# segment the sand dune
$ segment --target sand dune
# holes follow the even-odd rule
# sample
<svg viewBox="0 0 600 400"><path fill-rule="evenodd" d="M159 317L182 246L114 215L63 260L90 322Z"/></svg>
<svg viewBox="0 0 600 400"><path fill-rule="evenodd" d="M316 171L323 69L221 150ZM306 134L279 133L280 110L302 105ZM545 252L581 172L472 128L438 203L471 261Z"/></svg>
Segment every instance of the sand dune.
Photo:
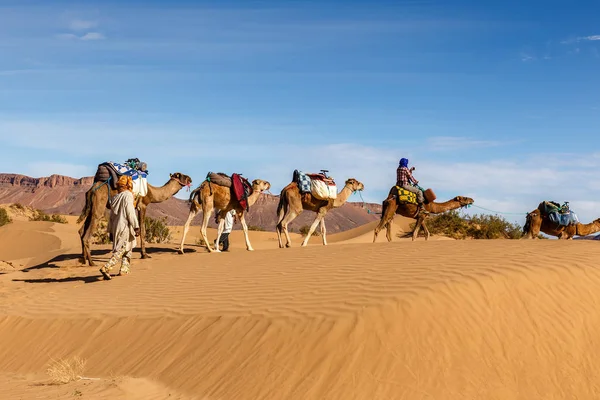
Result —
<svg viewBox="0 0 600 400"><path fill-rule="evenodd" d="M600 344L600 320L595 309L600 302L600 273L596 266L600 248L592 241L424 241L396 240L391 243L352 243L363 236L373 240L368 226L342 236L331 235L332 246L297 247L278 250L273 233L251 232L255 252L245 252L240 232L234 232L231 253L208 254L200 247L191 245L188 255L175 254L175 244L151 245L153 259L141 260L136 252L132 275L103 282L95 268L76 266L76 226L32 225L30 230L18 225L0 228L0 234L10 238L19 231L26 243L37 234L55 238L30 251L64 251L66 255L35 268L0 274L0 398L68 398L77 391L87 398L306 399L527 399L600 398L596 378L600 365L595 356ZM45 386L44 370L51 359L79 356L87 360L86 376L101 380L73 382L62 386ZM105 261L107 246L95 251L95 258ZM17 240L10 250L23 259Z"/></svg>

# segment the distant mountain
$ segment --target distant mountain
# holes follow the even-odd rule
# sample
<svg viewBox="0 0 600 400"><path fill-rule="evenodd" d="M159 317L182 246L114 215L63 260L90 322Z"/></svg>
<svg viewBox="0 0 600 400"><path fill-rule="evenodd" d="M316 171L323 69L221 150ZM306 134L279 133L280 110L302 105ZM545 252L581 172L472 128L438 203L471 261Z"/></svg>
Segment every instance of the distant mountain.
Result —
<svg viewBox="0 0 600 400"><path fill-rule="evenodd" d="M85 203L85 193L91 186L93 182L93 177L86 177L78 179L59 175L52 175L48 177L36 178L15 174L0 174L0 204L17 203L39 209L49 213L54 213L70 215L79 215ZM381 212L381 204L366 203L364 209L361 203L349 202L339 208L330 211L326 218L328 232L333 233L345 231L379 219L379 215L367 212L367 208L373 212ZM249 226L256 226L268 231L274 231L277 222L276 211L279 200L279 196L263 194L251 208L246 220ZM166 216L169 225L183 225L187 218L189 208L188 201L172 198L162 203L151 204L148 209L148 216L156 218ZM314 221L315 213L306 210L290 224L290 228L297 229ZM201 222L202 214L198 214L192 223L198 226ZM209 226L215 227L214 218L211 218ZM186 193L183 188L181 193Z"/></svg>

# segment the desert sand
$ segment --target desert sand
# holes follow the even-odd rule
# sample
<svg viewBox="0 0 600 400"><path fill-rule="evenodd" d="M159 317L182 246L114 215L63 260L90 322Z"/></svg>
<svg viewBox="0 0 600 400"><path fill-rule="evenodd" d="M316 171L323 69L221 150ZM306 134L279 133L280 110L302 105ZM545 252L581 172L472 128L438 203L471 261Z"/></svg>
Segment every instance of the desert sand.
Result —
<svg viewBox="0 0 600 400"><path fill-rule="evenodd" d="M328 236L329 246L322 246L315 236L308 247L300 248L300 235L294 235L291 249L278 249L274 232L250 232L255 252L245 251L241 231L233 231L231 253L209 254L196 244L199 227L192 227L184 255L177 254L178 232L169 244L149 245L151 259L141 260L135 252L131 275L102 281L97 267L80 266L77 259L80 251L76 224L17 221L0 228L0 315L0 399L14 399L388 399L600 399L598 386L600 338L600 274L598 267L600 248L595 241L508 241L404 240L372 242L372 225ZM79 357L87 362L80 379L64 384L53 384L45 370L56 361ZM92 246L95 260L108 260L109 246ZM410 220L396 218L394 234L407 230Z"/></svg>

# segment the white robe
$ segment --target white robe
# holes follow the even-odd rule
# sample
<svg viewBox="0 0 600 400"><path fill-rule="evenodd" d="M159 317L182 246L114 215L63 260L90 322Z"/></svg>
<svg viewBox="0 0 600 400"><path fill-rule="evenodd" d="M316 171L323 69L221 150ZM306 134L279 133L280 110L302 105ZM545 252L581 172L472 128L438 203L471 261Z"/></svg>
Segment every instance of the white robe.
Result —
<svg viewBox="0 0 600 400"><path fill-rule="evenodd" d="M134 200L133 195L130 191L126 190L111 198L111 203L110 216L108 226L108 231L112 234L113 240L113 252L119 250L122 246L126 246L126 254L130 252L135 246L136 242L135 231L139 226L137 215L134 206Z"/></svg>

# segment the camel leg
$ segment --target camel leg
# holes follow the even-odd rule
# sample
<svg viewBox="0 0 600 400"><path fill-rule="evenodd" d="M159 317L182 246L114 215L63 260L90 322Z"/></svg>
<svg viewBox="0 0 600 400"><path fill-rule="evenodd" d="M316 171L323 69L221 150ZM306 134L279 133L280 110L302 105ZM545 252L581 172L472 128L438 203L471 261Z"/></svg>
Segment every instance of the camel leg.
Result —
<svg viewBox="0 0 600 400"><path fill-rule="evenodd" d="M379 232L385 227L386 229L386 235L388 242L392 242L391 233L391 223L394 217L397 208L397 204L389 199L385 199L382 204L382 215L379 223L374 230L374 234L373 243L375 243Z"/></svg>
<svg viewBox="0 0 600 400"><path fill-rule="evenodd" d="M209 252L214 252L208 240L207 233L207 228L212 211L213 211L212 208L209 209L207 204L203 202L203 219L200 233L202 239L206 245Z"/></svg>
<svg viewBox="0 0 600 400"><path fill-rule="evenodd" d="M326 236L326 231L325 222L324 218L322 218L320 223L321 233L323 243L326 247L327 243Z"/></svg>
<svg viewBox="0 0 600 400"><path fill-rule="evenodd" d="M254 251L254 250L251 245L249 238L248 232L248 228L245 220L244 213L242 212L239 217L243 230L245 238L246 246L248 251Z"/></svg>
<svg viewBox="0 0 600 400"><path fill-rule="evenodd" d="M303 247L307 246L309 240L316 229L317 226L321 221L324 217L325 213L319 211L316 218L315 219L311 225L309 231L305 237L301 245Z"/></svg>
<svg viewBox="0 0 600 400"><path fill-rule="evenodd" d="M144 259L151 258L146 251L145 234L146 230L145 223L146 205L142 203L140 206L138 214L139 215L140 235L139 235L141 251L141 258Z"/></svg>
<svg viewBox="0 0 600 400"><path fill-rule="evenodd" d="M392 242L392 221L388 221L386 225L386 238L388 242Z"/></svg>
<svg viewBox="0 0 600 400"><path fill-rule="evenodd" d="M219 246L219 241L222 234L224 230L225 219L226 218L222 217L219 222L217 229L217 236L215 242L215 252L221 252Z"/></svg>
<svg viewBox="0 0 600 400"><path fill-rule="evenodd" d="M90 215L87 216L83 224L79 230L79 232L82 248L82 256L79 261L83 264L89 263L90 267L95 265L91 258L90 243L91 232L93 232L91 224L93 217L90 211Z"/></svg>
<svg viewBox="0 0 600 400"><path fill-rule="evenodd" d="M415 225L415 228L412 235L412 239L413 241L417 239L423 220L421 215L420 215L417 217L417 221Z"/></svg>
<svg viewBox="0 0 600 400"><path fill-rule="evenodd" d="M286 239L286 242L285 247L291 247L291 239L289 235L288 226L288 224L296 218L298 214L290 208L289 207L287 215L286 214L281 222L281 226Z"/></svg>
<svg viewBox="0 0 600 400"><path fill-rule="evenodd" d="M92 261L90 246L91 240L97 228L98 221L102 218L107 202L108 196L108 192L101 190L96 190L91 197L92 205L88 215L80 231L82 245L83 259L83 263L89 262L89 266L93 266L97 265Z"/></svg>
<svg viewBox="0 0 600 400"><path fill-rule="evenodd" d="M282 235L282 229L283 231L282 223L285 213L284 207L282 207L279 212L278 218L278 222L276 226L276 230L279 248L283 248Z"/></svg>
<svg viewBox="0 0 600 400"><path fill-rule="evenodd" d="M422 225L423 229L425 233L425 240L427 241L429 239L430 235L430 233L427 226L425 222L425 220L423 220Z"/></svg>
<svg viewBox="0 0 600 400"><path fill-rule="evenodd" d="M195 210L191 208L188 217L184 226L183 229L182 237L179 250L178 253L180 254L184 254L184 246L185 238L188 232L190 225L192 221L196 215L196 210Z"/></svg>

